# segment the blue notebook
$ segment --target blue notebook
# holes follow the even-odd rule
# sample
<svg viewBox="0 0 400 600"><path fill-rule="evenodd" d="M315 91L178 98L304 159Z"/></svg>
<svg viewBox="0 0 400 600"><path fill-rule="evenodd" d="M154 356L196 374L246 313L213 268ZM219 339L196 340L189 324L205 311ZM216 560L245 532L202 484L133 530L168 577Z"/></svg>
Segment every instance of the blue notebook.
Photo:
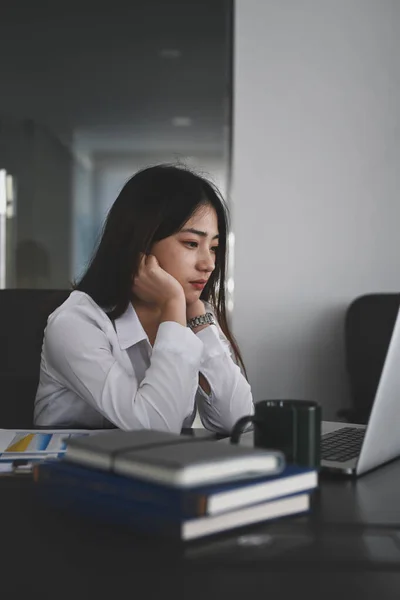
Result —
<svg viewBox="0 0 400 600"><path fill-rule="evenodd" d="M153 535L175 539L179 541L190 541L199 538L224 532L291 515L301 514L310 510L310 493L297 494L271 500L213 515L207 515L194 518L186 518L161 509L157 505L145 501L135 502L123 495L112 495L88 490L78 485L44 484L36 486L42 501L55 508L65 510L71 513L89 520L95 520L101 524L116 525L135 532L147 535Z"/></svg>
<svg viewBox="0 0 400 600"><path fill-rule="evenodd" d="M179 519L216 515L231 511L284 496L306 492L315 488L318 483L318 475L315 470L288 465L283 472L276 475L219 483L188 488L181 488L135 478L122 476L96 469L89 469L63 460L57 461L45 462L34 467L34 475L36 483L48 489L59 488L67 496L76 492L94 502L104 498L119 503L123 501L140 511L144 507L153 507L161 513Z"/></svg>

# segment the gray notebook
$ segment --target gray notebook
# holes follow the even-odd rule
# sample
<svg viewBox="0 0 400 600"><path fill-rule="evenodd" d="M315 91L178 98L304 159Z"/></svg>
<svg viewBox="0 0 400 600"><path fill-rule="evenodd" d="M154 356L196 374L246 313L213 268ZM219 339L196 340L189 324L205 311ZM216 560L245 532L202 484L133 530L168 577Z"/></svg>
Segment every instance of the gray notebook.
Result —
<svg viewBox="0 0 400 600"><path fill-rule="evenodd" d="M106 470L112 470L115 455L120 452L156 446L171 443L191 441L193 438L190 436L183 436L172 433L153 430L123 431L116 429L114 430L101 432L87 437L78 437L69 439L66 445L66 451L65 455L66 459L75 462L88 466Z"/></svg>
<svg viewBox="0 0 400 600"><path fill-rule="evenodd" d="M121 475L142 479L179 487L192 487L231 480L256 477L278 473L284 468L284 458L282 453L238 446L229 444L223 445L207 439L200 441L194 437L150 430L125 432L117 430L68 440L65 459L85 466L109 470Z"/></svg>

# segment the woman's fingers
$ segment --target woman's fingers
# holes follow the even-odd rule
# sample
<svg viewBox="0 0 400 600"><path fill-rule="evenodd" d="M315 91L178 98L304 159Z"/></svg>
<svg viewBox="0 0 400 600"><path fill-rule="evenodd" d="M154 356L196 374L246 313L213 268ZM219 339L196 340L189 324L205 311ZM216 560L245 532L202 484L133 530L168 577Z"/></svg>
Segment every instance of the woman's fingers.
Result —
<svg viewBox="0 0 400 600"><path fill-rule="evenodd" d="M159 266L159 265L158 261L154 255L151 255L149 254L146 259L146 266L152 267Z"/></svg>
<svg viewBox="0 0 400 600"><path fill-rule="evenodd" d="M138 267L138 273L140 273L145 268L146 264L146 255L142 253L140 256L140 259Z"/></svg>

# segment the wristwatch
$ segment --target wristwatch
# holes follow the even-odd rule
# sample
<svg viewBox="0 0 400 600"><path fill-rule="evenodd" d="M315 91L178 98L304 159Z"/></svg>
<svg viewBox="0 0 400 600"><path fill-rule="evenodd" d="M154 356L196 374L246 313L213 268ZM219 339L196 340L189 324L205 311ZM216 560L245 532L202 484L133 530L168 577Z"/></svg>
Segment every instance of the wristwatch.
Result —
<svg viewBox="0 0 400 600"><path fill-rule="evenodd" d="M202 315L198 316L197 316L191 319L187 322L187 326L191 329L193 329L203 325L210 325L215 324L215 320L213 314L209 312L206 313Z"/></svg>

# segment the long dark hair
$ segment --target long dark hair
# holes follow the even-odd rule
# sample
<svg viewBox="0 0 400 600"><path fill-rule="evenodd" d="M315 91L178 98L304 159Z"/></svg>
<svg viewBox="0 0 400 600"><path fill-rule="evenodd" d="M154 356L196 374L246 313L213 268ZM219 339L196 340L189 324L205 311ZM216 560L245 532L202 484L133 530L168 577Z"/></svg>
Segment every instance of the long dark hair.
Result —
<svg viewBox="0 0 400 600"><path fill-rule="evenodd" d="M215 209L218 221L219 241L215 267L201 295L201 299L210 303L213 307L222 330L230 343L236 358L245 372L243 361L237 344L229 328L226 311L225 287L228 223L228 212L226 204L216 186L208 180L185 167L172 165L157 165L139 171L126 183L109 211L99 244L86 272L74 288L87 293L114 320L125 312L132 298L132 277L137 274L141 254L149 252L154 243L172 235L180 230L200 206L209 204Z"/></svg>

